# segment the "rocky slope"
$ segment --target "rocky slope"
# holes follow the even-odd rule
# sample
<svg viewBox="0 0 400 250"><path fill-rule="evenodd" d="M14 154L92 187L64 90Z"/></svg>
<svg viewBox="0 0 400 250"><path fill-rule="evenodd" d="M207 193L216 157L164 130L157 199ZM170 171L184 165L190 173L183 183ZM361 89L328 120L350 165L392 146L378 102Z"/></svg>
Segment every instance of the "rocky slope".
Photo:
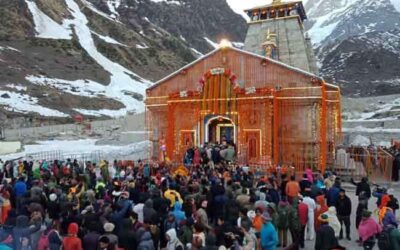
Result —
<svg viewBox="0 0 400 250"><path fill-rule="evenodd" d="M67 120L77 113L93 117L116 116L132 112L143 112L144 90L153 82L181 67L202 54L211 50L216 42L223 36L235 41L242 41L246 26L245 21L232 11L224 0L182 0L176 1L143 0L1 0L0 5L0 90L0 123L4 125L13 118L22 116L34 119L47 116L61 120Z"/></svg>
<svg viewBox="0 0 400 250"><path fill-rule="evenodd" d="M396 0L308 0L305 6L308 11L309 20L305 25L314 43L320 63L321 75L341 86L344 95L353 97L366 96L374 96L399 93L398 85L400 80L399 65L400 61L399 44L400 32L398 28L400 23L400 1Z"/></svg>

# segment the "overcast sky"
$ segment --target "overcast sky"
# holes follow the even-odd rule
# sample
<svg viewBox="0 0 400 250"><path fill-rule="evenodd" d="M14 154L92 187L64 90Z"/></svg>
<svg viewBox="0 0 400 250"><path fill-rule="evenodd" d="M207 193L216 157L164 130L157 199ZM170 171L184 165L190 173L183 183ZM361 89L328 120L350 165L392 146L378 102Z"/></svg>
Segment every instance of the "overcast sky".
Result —
<svg viewBox="0 0 400 250"><path fill-rule="evenodd" d="M243 11L243 10L258 6L266 5L272 3L272 0L227 0L228 3L235 12L240 14L244 16L246 16ZM289 1L291 0L283 0L283 2ZM303 0L303 3L307 2L307 0ZM400 1L400 0L396 0L399 1Z"/></svg>
<svg viewBox="0 0 400 250"><path fill-rule="evenodd" d="M243 11L245 9L251 8L257 6L265 5L270 3L273 1L271 0L227 0L228 3L235 12L243 15L244 17L245 15Z"/></svg>

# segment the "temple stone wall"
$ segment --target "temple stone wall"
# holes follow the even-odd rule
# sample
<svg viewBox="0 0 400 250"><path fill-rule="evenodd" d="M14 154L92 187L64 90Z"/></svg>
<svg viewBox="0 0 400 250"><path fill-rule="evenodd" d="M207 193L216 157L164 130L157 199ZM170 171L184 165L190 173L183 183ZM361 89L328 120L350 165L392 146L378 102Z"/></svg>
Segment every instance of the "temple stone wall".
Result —
<svg viewBox="0 0 400 250"><path fill-rule="evenodd" d="M275 33L277 37L276 43L278 48L279 60L289 65L314 73L318 73L314 52L311 46L311 42L305 38L303 27L299 22L297 16L262 21L251 23L249 23L248 32L245 41L244 49L251 52L264 56L266 54L263 50L262 45L266 40L268 29L271 33Z"/></svg>

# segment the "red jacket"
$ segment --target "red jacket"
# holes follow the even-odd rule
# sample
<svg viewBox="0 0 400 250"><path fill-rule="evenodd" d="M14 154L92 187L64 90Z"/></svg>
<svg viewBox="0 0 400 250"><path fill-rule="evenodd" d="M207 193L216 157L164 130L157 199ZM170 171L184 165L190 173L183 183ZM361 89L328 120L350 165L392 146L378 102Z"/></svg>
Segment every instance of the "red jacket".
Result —
<svg viewBox="0 0 400 250"><path fill-rule="evenodd" d="M69 236L65 237L63 241L63 250L83 250L81 241L77 236L77 234L79 229L77 224L75 223L70 223L68 227L68 232Z"/></svg>
<svg viewBox="0 0 400 250"><path fill-rule="evenodd" d="M306 204L302 202L300 202L298 206L298 210L300 222L302 226L305 226L307 224L308 218L308 208L307 204Z"/></svg>

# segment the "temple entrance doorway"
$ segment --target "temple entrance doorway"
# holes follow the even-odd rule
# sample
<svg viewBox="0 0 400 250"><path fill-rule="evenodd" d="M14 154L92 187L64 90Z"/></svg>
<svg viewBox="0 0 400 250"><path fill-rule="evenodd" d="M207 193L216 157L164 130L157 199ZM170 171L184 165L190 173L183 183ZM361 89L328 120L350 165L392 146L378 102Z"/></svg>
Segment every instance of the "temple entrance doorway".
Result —
<svg viewBox="0 0 400 250"><path fill-rule="evenodd" d="M230 118L225 117L221 116L218 116L211 119L207 122L206 129L206 142L215 143L223 143L224 141L229 142L236 143L236 127L235 125Z"/></svg>

